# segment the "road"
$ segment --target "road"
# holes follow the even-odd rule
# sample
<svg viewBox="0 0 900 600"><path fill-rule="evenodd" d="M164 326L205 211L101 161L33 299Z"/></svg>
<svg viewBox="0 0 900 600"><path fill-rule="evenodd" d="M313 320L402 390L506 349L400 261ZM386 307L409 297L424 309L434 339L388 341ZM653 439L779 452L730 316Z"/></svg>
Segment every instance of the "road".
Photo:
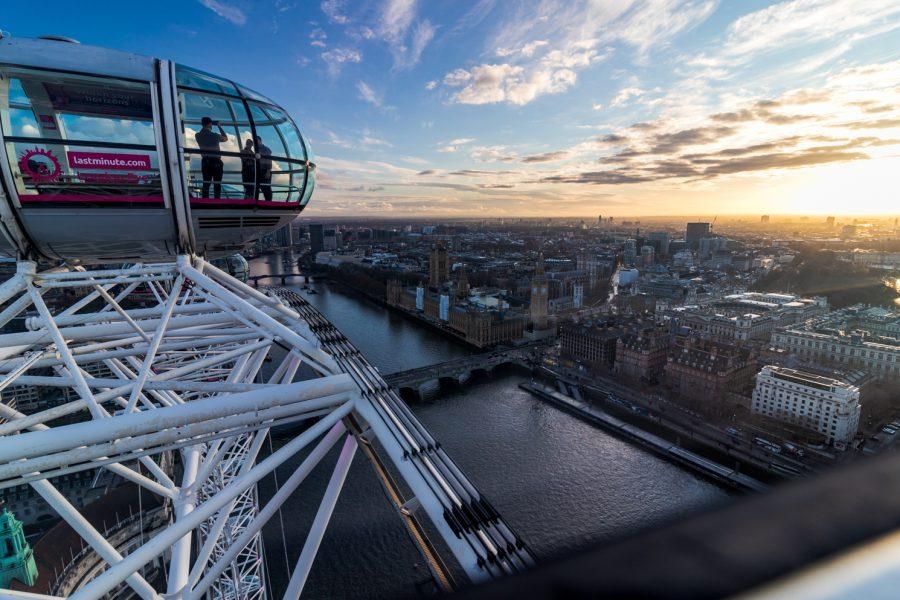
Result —
<svg viewBox="0 0 900 600"><path fill-rule="evenodd" d="M560 379L568 384L573 384L621 399L621 403L611 402L627 408L632 405L645 409L649 414L646 418L679 434L778 475L786 477L795 477L814 473L820 470L822 466L809 459L803 462L793 457L768 451L754 443L751 434L742 431L736 436L729 434L724 430L703 421L701 417L655 394L646 394L607 377L591 375L563 367L543 367L548 376Z"/></svg>

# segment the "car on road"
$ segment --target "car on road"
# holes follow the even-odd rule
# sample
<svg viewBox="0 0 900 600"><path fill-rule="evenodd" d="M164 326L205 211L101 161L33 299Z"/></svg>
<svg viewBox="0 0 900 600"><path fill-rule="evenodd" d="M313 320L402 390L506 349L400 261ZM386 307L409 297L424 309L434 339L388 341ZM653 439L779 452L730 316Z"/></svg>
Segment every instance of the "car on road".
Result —
<svg viewBox="0 0 900 600"><path fill-rule="evenodd" d="M778 445L770 441L763 438L756 437L754 439L754 443L766 450L773 453L777 454L781 454L781 447Z"/></svg>

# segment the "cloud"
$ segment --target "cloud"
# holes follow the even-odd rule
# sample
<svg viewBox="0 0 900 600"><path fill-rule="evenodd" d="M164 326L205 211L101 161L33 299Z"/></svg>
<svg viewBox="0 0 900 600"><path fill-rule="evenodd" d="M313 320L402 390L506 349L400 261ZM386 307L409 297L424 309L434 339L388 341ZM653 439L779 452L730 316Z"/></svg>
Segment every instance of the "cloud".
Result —
<svg viewBox="0 0 900 600"><path fill-rule="evenodd" d="M618 144L629 141L627 137L619 134L614 134L612 133L597 137L597 141L604 144Z"/></svg>
<svg viewBox="0 0 900 600"><path fill-rule="evenodd" d="M418 63L425 48L433 38L435 33L435 28L428 20L424 20L416 25L412 38L411 44L408 51L400 62L403 68L410 68Z"/></svg>
<svg viewBox="0 0 900 600"><path fill-rule="evenodd" d="M675 154L648 161L635 161L643 154L626 151L600 161L613 167L609 169L545 176L540 181L552 183L573 183L603 185L615 185L636 184L671 179L711 179L722 176L767 171L803 168L831 163L864 160L871 158L863 149L870 148L900 145L900 139L885 139L874 137L865 137L841 139L814 136L804 137L799 135L742 147L732 147L704 153ZM808 145L820 141L831 142L823 145Z"/></svg>
<svg viewBox="0 0 900 600"><path fill-rule="evenodd" d="M547 40L537 40L523 44L520 48L515 49L498 48L494 51L497 56L502 58L517 54L526 57L530 57L534 55L537 50L548 45Z"/></svg>
<svg viewBox="0 0 900 600"><path fill-rule="evenodd" d="M411 25L415 16L416 10L416 0L387 0L384 5L381 17L380 28L380 32L387 40L399 40L404 36Z"/></svg>
<svg viewBox="0 0 900 600"><path fill-rule="evenodd" d="M430 80L432 81L428 81L425 85L425 89L428 90L432 90L436 88L439 84L440 83L436 80Z"/></svg>
<svg viewBox="0 0 900 600"><path fill-rule="evenodd" d="M510 151L506 146L498 145L493 146L477 146L472 149L471 156L474 160L481 162L513 162L518 158L515 152Z"/></svg>
<svg viewBox="0 0 900 600"><path fill-rule="evenodd" d="M592 104L592 109L598 111L603 109L603 105L600 103L595 102L593 103Z"/></svg>
<svg viewBox="0 0 900 600"><path fill-rule="evenodd" d="M347 25L350 21L348 17L343 14L343 0L323 0L320 5L321 10L331 22L341 25Z"/></svg>
<svg viewBox="0 0 900 600"><path fill-rule="evenodd" d="M452 140L448 143L444 144L437 148L437 151L443 153L453 153L459 150L459 146L467 145L475 141L475 138L457 138Z"/></svg>
<svg viewBox="0 0 900 600"><path fill-rule="evenodd" d="M448 174L452 175L471 177L494 176L516 173L513 171L498 171L488 170L466 169L461 170L452 171Z"/></svg>
<svg viewBox="0 0 900 600"><path fill-rule="evenodd" d="M819 116L812 114L787 114L774 112L770 109L776 108L814 104L826 101L829 97L828 92L823 90L817 93L810 90L799 90L786 94L777 100L759 100L748 108L742 108L734 111L717 113L710 115L710 119L719 123L743 123L754 121L769 123L776 125L789 125L800 122L817 120Z"/></svg>
<svg viewBox="0 0 900 600"><path fill-rule="evenodd" d="M412 164L423 165L428 165L429 161L423 158L414 156L401 156L400 159L404 161Z"/></svg>
<svg viewBox="0 0 900 600"><path fill-rule="evenodd" d="M497 63L483 63L466 69L458 68L444 75L444 84L450 87L463 87L451 97L454 102L468 104L508 103L515 105L524 105L543 95L560 93L577 84L578 72L609 57L614 50L612 44L624 43L636 48L643 57L652 47L666 43L677 35L703 22L712 12L717 4L715 0L646 0L611 2L534 0L519 7L495 36L493 55L505 60Z"/></svg>
<svg viewBox="0 0 900 600"><path fill-rule="evenodd" d="M362 59L361 53L355 49L342 47L323 52L320 56L325 62L330 73L335 76L340 72L345 63L360 63Z"/></svg>
<svg viewBox="0 0 900 600"><path fill-rule="evenodd" d="M485 104L505 101L517 105L524 105L542 94L562 92L575 83L576 77L574 72L568 69L541 70L526 74L523 68L505 64L482 64L469 70L459 69L447 74L444 79L444 85L463 88L453 95L453 101L464 104Z"/></svg>
<svg viewBox="0 0 900 600"><path fill-rule="evenodd" d="M847 128L856 130L863 129L877 129L900 128L900 118L894 119L880 119L869 121L860 121L843 123L842 126Z"/></svg>
<svg viewBox="0 0 900 600"><path fill-rule="evenodd" d="M857 107L867 114L877 114L887 112L891 112L896 108L892 105L888 104L882 104L875 100L865 100L861 101L852 101L847 103L847 105Z"/></svg>
<svg viewBox="0 0 900 600"><path fill-rule="evenodd" d="M673 152L688 146L712 143L735 133L736 129L726 126L705 126L657 134L651 138L651 145L645 154L664 154Z"/></svg>
<svg viewBox="0 0 900 600"><path fill-rule="evenodd" d="M313 46L325 48L326 44L327 35L321 28L317 28L310 32L309 37L311 40L310 44Z"/></svg>
<svg viewBox="0 0 900 600"><path fill-rule="evenodd" d="M355 148L354 144L348 140L339 136L333 132L330 131L326 132L328 139L325 143L344 148L348 149Z"/></svg>
<svg viewBox="0 0 900 600"><path fill-rule="evenodd" d="M456 23L449 33L449 35L456 35L481 23L495 7L497 0L477 0L471 7Z"/></svg>
<svg viewBox="0 0 900 600"><path fill-rule="evenodd" d="M220 17L238 26L243 26L247 20L246 14L239 8L230 4L216 0L198 0L202 5L216 13Z"/></svg>
<svg viewBox="0 0 900 600"><path fill-rule="evenodd" d="M386 0L383 6L377 33L390 45L395 69L409 69L418 63L425 48L433 38L436 30L429 20L416 21L417 0Z"/></svg>
<svg viewBox="0 0 900 600"><path fill-rule="evenodd" d="M638 49L639 57L643 60L651 48L669 41L679 34L688 31L703 22L713 13L717 6L717 0L685 1L681 0L652 0L636 4L623 20L613 35Z"/></svg>
<svg viewBox="0 0 900 600"><path fill-rule="evenodd" d="M622 107L628 104L631 99L640 97L644 95L645 91L638 87L627 87L619 90L612 100L610 106L615 108Z"/></svg>
<svg viewBox="0 0 900 600"><path fill-rule="evenodd" d="M839 39L843 33L871 28L880 21L900 14L900 4L893 0L867 0L863 3L856 0L793 0L772 5L760 10L740 17L729 26L723 50L726 56L744 60L759 52L782 51L789 47Z"/></svg>
<svg viewBox="0 0 900 600"><path fill-rule="evenodd" d="M382 107L383 102L381 97L367 84L360 80L357 84L357 88L360 98L376 107Z"/></svg>
<svg viewBox="0 0 900 600"><path fill-rule="evenodd" d="M521 159L521 162L526 163L539 163L557 161L562 159L568 156L568 152L564 151L553 151L540 154L526 156Z"/></svg>
<svg viewBox="0 0 900 600"><path fill-rule="evenodd" d="M389 147L393 147L393 144L383 139L374 136L367 132L360 139L360 145L364 147L375 146Z"/></svg>

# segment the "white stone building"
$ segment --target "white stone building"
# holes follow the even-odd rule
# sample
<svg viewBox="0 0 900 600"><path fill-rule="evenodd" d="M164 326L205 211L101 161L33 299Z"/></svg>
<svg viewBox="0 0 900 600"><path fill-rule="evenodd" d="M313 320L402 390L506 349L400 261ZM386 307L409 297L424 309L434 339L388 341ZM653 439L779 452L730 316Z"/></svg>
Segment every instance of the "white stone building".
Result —
<svg viewBox="0 0 900 600"><path fill-rule="evenodd" d="M838 380L809 373L776 366L766 366L757 374L751 407L753 412L790 423L823 434L831 445L843 450L853 439L858 428L860 413L859 388Z"/></svg>

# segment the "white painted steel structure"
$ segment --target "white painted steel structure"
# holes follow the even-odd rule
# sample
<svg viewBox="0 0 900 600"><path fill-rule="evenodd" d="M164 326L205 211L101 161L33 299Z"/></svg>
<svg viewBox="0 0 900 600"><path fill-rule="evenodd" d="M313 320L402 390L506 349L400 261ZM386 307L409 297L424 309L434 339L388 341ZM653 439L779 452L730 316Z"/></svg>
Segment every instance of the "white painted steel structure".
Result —
<svg viewBox="0 0 900 600"><path fill-rule="evenodd" d="M439 585L449 585L449 578L414 513L423 512L467 576L476 582L514 572L534 564L531 554L373 368L328 321L297 295L283 289L269 296L240 282L200 258L181 255L175 263L137 265L96 271L64 267L38 272L33 262L19 262L16 274L0 286L0 327L29 310L37 314L24 320L25 332L0 334L0 390L14 383L60 389L66 401L29 415L0 403L0 488L30 484L109 566L77 590L54 591L80 599L97 598L129 587L140 598L268 598L260 530L339 440L343 448L284 595L288 599L301 593L358 446L373 460L406 528L423 551ZM54 476L96 468L108 469L160 498L171 507L171 522L123 557L51 483ZM269 501L261 505L255 484L310 444L314 447ZM308 427L265 458L259 455L271 427L304 422ZM160 556L167 562L165 582L147 581L141 575L142 567ZM407 500L373 451L386 455L412 497ZM178 455L176 472L164 470L160 457L168 451ZM91 376L102 364L113 376Z"/></svg>

